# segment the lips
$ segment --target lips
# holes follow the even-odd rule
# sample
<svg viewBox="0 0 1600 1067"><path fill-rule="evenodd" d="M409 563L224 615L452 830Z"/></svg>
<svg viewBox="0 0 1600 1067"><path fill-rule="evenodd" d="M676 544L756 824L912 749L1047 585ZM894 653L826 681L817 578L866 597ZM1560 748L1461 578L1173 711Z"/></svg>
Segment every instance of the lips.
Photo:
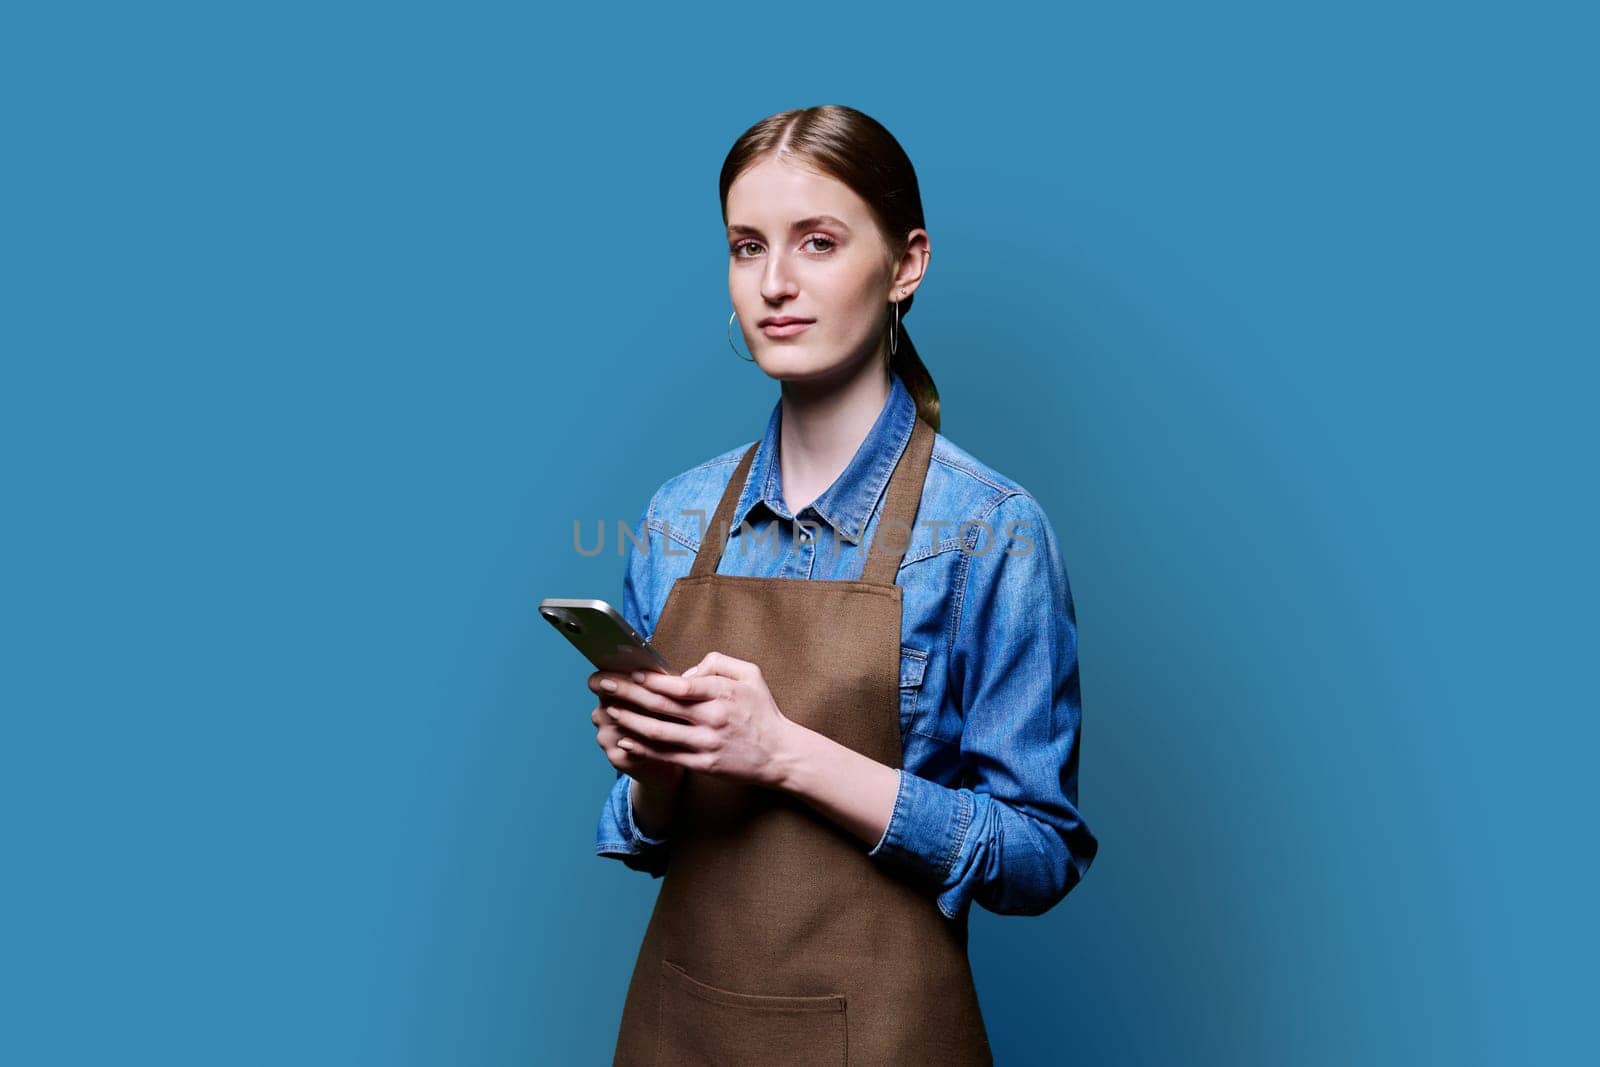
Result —
<svg viewBox="0 0 1600 1067"><path fill-rule="evenodd" d="M810 326L815 320L788 316L775 316L761 321L760 326L766 336L773 338L778 338L790 336L800 333Z"/></svg>

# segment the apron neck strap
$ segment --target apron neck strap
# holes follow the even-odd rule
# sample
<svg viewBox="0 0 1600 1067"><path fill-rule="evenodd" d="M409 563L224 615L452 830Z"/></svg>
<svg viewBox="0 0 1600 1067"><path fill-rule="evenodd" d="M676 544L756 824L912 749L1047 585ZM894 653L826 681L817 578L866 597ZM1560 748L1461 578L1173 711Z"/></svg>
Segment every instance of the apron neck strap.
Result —
<svg viewBox="0 0 1600 1067"><path fill-rule="evenodd" d="M910 541L936 433L919 415L914 421L912 433L898 460L886 490L882 513L872 541L868 543L861 581L877 585L894 585L894 579ZM690 571L691 577L714 574L732 530L733 511L743 491L760 441L749 447L732 473L709 524Z"/></svg>
<svg viewBox="0 0 1600 1067"><path fill-rule="evenodd" d="M746 481L761 441L751 444L732 473L710 521L690 570L691 577L715 574L726 543L731 536L733 512Z"/></svg>
<svg viewBox="0 0 1600 1067"><path fill-rule="evenodd" d="M892 586L900 564L913 536L913 524L920 504L936 431L918 415L914 420L912 433L897 463L886 490L882 513L872 539L866 546L867 556L860 580L870 584Z"/></svg>

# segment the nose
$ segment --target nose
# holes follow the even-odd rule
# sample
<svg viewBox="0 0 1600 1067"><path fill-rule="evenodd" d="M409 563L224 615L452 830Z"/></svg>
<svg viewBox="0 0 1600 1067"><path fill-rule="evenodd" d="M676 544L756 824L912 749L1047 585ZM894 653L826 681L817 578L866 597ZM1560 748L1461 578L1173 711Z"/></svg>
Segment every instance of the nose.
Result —
<svg viewBox="0 0 1600 1067"><path fill-rule="evenodd" d="M793 297L796 292L794 279L782 256L770 255L767 260L766 269L763 273L761 291L764 298L770 303L780 303L783 299Z"/></svg>

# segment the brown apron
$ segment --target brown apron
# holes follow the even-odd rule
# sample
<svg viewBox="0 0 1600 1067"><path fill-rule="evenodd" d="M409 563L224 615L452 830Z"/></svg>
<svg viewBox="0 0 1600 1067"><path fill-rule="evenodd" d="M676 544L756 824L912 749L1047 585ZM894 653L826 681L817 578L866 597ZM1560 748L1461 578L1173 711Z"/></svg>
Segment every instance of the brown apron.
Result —
<svg viewBox="0 0 1600 1067"><path fill-rule="evenodd" d="M669 831L670 857L627 992L614 1058L618 1065L989 1064L993 1062L967 953L966 923L944 919L928 890L915 886L867 855L870 848L792 794L690 770L684 773ZM750 447L731 476L689 574L675 581L651 639L672 663L690 666L712 650L756 663L785 716L881 763L903 767L899 708L902 590L894 581L921 497L935 431L919 417L888 485L880 532L859 580L817 580L716 574L737 503L759 444Z"/></svg>

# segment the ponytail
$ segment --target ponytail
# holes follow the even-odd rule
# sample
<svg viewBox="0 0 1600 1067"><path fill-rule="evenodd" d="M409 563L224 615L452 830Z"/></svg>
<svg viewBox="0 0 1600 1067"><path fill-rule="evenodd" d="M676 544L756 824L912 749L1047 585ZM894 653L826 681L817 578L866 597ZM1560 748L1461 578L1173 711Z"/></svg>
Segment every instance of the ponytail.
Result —
<svg viewBox="0 0 1600 1067"><path fill-rule="evenodd" d="M938 391L930 372L922 360L902 320L894 354L890 357L889 368L891 372L899 375L916 403L918 415L936 431L940 430L940 401Z"/></svg>

